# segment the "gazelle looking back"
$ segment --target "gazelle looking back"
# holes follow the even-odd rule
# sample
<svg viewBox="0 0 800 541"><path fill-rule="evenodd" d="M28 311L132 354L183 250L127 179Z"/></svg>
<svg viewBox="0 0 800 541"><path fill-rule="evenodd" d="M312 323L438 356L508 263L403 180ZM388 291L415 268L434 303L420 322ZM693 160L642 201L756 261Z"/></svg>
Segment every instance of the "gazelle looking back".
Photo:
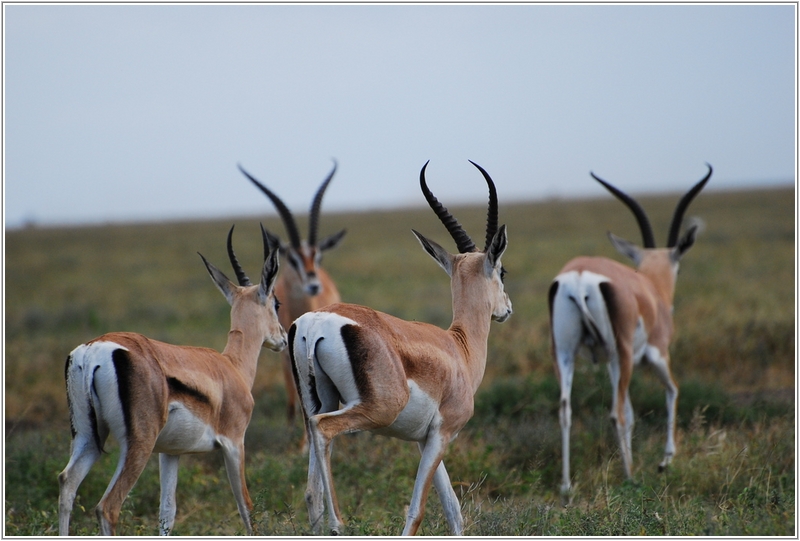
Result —
<svg viewBox="0 0 800 541"><path fill-rule="evenodd" d="M403 535L415 535L421 523L430 486L433 481L452 534L463 534L463 521L460 506L442 460L447 447L473 414L473 397L484 375L491 320L505 321L512 312L511 302L504 291L501 258L507 246L506 227L497 227L497 199L494 185L488 174L477 164L490 189L485 248L481 252L456 220L428 189L425 179L426 162L420 173L420 184L427 201L455 241L460 253L451 256L443 247L412 230L423 248L451 277L453 320L447 331L426 323L405 321L360 305L336 304L300 316L289 331L289 349L291 353L310 444L306 502L313 531L318 532L327 506L329 534L339 534L343 525L335 494L330 463L332 440L339 434L369 430L387 436L417 442L421 455Z"/></svg>
<svg viewBox="0 0 800 541"><path fill-rule="evenodd" d="M296 318L305 313L340 301L341 297L335 283L321 265L322 253L336 247L345 235L346 230L342 230L321 240L317 239L322 198L338 167L334 161L334 166L315 194L309 211L309 232L307 240L302 240L295 220L289 209L277 195L239 166L241 172L272 201L282 220L290 240L288 244L281 243L279 239L268 231L271 241L280 247L281 255L290 263L281 273L275 285L276 294L283 304L279 316L282 325L288 329ZM290 425L295 421L297 394L288 350L282 354L283 372L287 396L287 419Z"/></svg>
<svg viewBox="0 0 800 541"><path fill-rule="evenodd" d="M673 333L672 310L676 279L680 260L695 241L698 225L692 223L680 239L679 235L685 210L711 177L712 169L708 164L708 174L681 198L672 217L666 248L657 248L650 223L643 209L634 199L596 176L592 176L628 207L636 218L643 237L643 248L609 233L609 237L616 250L634 261L636 270L605 257L578 257L567 263L556 277L549 290L549 304L552 341L556 372L560 382L560 417L563 465L561 491L564 496L570 493L569 445L571 421L570 399L575 357L580 346L588 347L594 361L607 360L612 387L612 404L611 419L615 423L624 470L627 477L632 478L632 455L631 442L634 418L628 390L634 366L641 364L650 365L666 389L667 423L667 437L664 457L658 469L662 470L669 465L675 453L675 429L678 388L671 375L668 349Z"/></svg>
<svg viewBox="0 0 800 541"><path fill-rule="evenodd" d="M121 449L116 472L96 509L101 535L114 535L122 504L154 451L159 453L161 496L159 520L161 535L170 534L175 520L178 461L181 454L206 452L220 448L238 509L248 534L252 534L249 512L253 508L245 482L244 435L255 405L251 393L261 346L280 352L287 344L287 335L277 319L278 303L272 290L278 267L277 247L270 246L268 237L263 233L265 257L260 284L252 285L236 259L231 242L233 226L228 235L227 248L239 285L235 285L219 270L201 256L213 281L231 305L231 326L226 347L221 354L211 349L165 344L134 333L117 332L106 334L79 346L69 354L65 370L72 436L71 459L59 476L59 535L68 535L70 516L78 487L101 454L108 435L113 434Z"/></svg>

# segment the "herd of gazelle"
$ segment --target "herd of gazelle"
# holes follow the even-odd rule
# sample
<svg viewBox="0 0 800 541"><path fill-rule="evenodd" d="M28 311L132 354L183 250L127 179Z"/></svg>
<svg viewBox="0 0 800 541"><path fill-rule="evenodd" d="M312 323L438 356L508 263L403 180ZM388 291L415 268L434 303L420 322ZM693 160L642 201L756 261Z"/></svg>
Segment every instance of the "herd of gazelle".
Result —
<svg viewBox="0 0 800 541"><path fill-rule="evenodd" d="M452 534L463 534L461 508L443 461L445 450L473 415L474 397L485 372L490 321L504 322L512 313L511 301L504 290L502 256L508 244L505 224L498 227L498 199L493 181L484 169L473 162L490 189L485 244L481 251L450 212L435 197L425 182L426 162L420 173L420 186L427 202L454 240L459 253L454 254L412 229L423 249L445 270L451 281L453 321L447 330L425 323L402 320L364 306L341 303L335 284L320 265L322 252L339 244L345 230L317 241L321 199L336 170L336 164L315 195L310 212L309 238L302 241L290 210L270 189L239 168L276 206L291 240L285 244L261 226L264 254L260 285L252 285L238 262L232 247L233 226L227 236L227 251L238 285L200 255L213 281L231 305L231 328L222 354L207 348L171 345L127 332L108 333L79 346L67 358L65 373L72 437L70 462L59 475L59 535L67 535L76 492L112 433L121 448L118 466L96 509L102 535L114 535L122 504L154 451L158 453L161 490L159 530L163 536L171 533L175 520L178 459L182 455L222 449L227 475L247 534L252 534L250 515L252 504L245 481L244 437L254 406L252 390L260 348L283 351L290 423L294 415L297 392L305 424L309 464L305 498L313 533L340 534L343 524L336 499L330 463L333 438L340 434L367 431L417 443L421 456L402 534L414 535L420 526L431 484L435 487ZM643 248L609 233L614 248L634 261L636 270L603 257L577 257L566 264L551 285L548 296L553 354L561 391L559 412L563 459L562 495L571 491L569 463L570 397L576 352L586 346L595 361L606 361L613 389L612 419L616 427L625 475L631 478L633 413L628 391L634 365L650 365L666 388L667 440L661 469L668 467L675 453L675 412L678 389L670 373L668 348L673 332L672 307L679 260L695 241L698 225L692 223L680 237L684 212L712 175L708 165L708 174L682 197L674 212L666 248L657 249L647 214L633 198L593 174L595 178L632 211L643 235ZM278 278L279 254L291 264Z"/></svg>

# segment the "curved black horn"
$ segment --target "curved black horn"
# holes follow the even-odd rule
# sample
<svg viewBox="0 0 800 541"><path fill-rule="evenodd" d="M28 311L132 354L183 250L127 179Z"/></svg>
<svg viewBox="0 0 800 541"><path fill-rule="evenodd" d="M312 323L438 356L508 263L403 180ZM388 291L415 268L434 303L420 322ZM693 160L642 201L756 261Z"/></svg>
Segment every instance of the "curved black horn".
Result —
<svg viewBox="0 0 800 541"><path fill-rule="evenodd" d="M483 175L489 187L489 197L486 232L486 243L484 248L484 252L489 248L498 228L498 203L496 189L492 180L488 173L479 165L469 160Z"/></svg>
<svg viewBox="0 0 800 541"><path fill-rule="evenodd" d="M437 199L432 193L427 186L425 178L425 171L429 161L421 168L420 179L420 185L423 193L429 205L446 228L455 242L460 253L464 253L476 251L476 247L474 243L455 218L449 212Z"/></svg>
<svg viewBox="0 0 800 541"><path fill-rule="evenodd" d="M231 263L237 278L237 280L240 286L248 286L252 285L239 263L234 252L232 245L232 236L235 225L234 223L229 231L227 239L227 249L229 257Z"/></svg>
<svg viewBox="0 0 800 541"><path fill-rule="evenodd" d="M656 248L652 227L643 209L634 199L605 181L596 176L592 171L590 175L604 186L630 209L636 218L638 224L642 235L644 248Z"/></svg>
<svg viewBox="0 0 800 541"><path fill-rule="evenodd" d="M295 248L299 248L301 244L300 238L296 224L292 215L289 210L279 197L248 173L242 166L237 164L240 171L255 185L265 194L266 194L273 203L278 211L283 221L288 234L290 238L291 245Z"/></svg>
<svg viewBox="0 0 800 541"><path fill-rule="evenodd" d="M316 193L311 206L309 220L309 231L308 244L311 246L316 246L316 239L318 230L320 209L323 195L337 168L337 163L335 158L333 168Z"/></svg>
<svg viewBox="0 0 800 541"><path fill-rule="evenodd" d="M684 195L679 202L674 212L669 232L667 243L668 248L674 247L677 243L680 230L684 214L689 205L694 198L702 189L709 179L713 171L712 166L706 163L709 170L706 176L701 180Z"/></svg>

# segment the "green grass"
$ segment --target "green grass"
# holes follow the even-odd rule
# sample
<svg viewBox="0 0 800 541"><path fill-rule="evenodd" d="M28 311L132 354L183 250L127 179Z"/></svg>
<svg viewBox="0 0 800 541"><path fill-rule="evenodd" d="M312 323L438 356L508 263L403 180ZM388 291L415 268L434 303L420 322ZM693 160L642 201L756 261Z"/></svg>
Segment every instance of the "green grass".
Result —
<svg viewBox="0 0 800 541"><path fill-rule="evenodd" d="M665 437L664 392L647 370L635 372L631 393L635 413L634 482L624 482L613 429L608 419L611 395L606 370L587 361L578 365L573 391L572 471L576 494L564 508L558 493L561 466L556 384L550 353L546 296L551 280L566 261L579 253L617 257L605 236L606 229L638 242L635 220L613 199L502 205L500 219L509 226L506 285L515 313L505 324L492 326L486 376L476 398L475 416L450 447L445 461L461 501L468 535L671 535L748 536L795 535L795 443L794 195L791 189L746 192L700 194L688 213L704 219L707 228L683 261L675 301L676 336L671 348L673 372L680 386L676 458L667 473L657 474ZM63 374L65 356L79 343L111 330L137 331L168 342L223 348L230 309L206 275L197 251L227 269L224 240L231 223L237 223L234 244L246 271L257 276L262 250L257 218L238 218L220 221L8 231L5 240L5 535L48 536L57 533L58 474L69 459L69 432ZM337 281L344 300L447 327L451 316L448 278L421 249L409 231L412 227L448 246L453 245L432 212L419 210L323 216L321 233L349 228L342 246L326 255L324 264ZM264 351L254 391L258 403L246 439L248 485L255 504L255 530L262 535L309 535L304 501L307 459L297 452L300 427L286 427L279 356ZM416 445L366 434L339 437L334 447L334 478L349 535L399 535L419 458ZM182 457L176 535L234 535L244 533L219 454ZM125 503L118 534L156 535L159 493L157 459L153 458ZM80 488L72 520L72 534L91 535L99 531L93 511L114 471L117 449L113 443ZM654 197L641 199L653 222L658 242L662 242L677 197ZM437 536L449 533L437 497L432 493L420 534ZM451 208L473 238L482 239L485 208ZM268 218L264 225L284 235L280 222Z"/></svg>

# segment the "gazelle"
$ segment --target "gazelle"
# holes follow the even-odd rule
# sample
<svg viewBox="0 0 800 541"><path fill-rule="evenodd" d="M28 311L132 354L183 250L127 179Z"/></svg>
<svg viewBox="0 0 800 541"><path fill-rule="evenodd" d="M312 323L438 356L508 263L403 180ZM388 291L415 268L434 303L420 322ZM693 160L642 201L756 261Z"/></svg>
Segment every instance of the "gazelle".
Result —
<svg viewBox="0 0 800 541"><path fill-rule="evenodd" d="M283 310L278 314L283 328L289 328L295 319L305 313L340 301L341 297L334 282L321 265L322 253L337 246L345 235L346 230L342 230L319 241L317 239L322 198L337 168L336 161L334 166L315 194L309 211L309 234L307 240L301 240L295 220L289 209L277 195L239 166L240 171L273 202L282 219L290 240L288 244L281 243L279 239L268 231L271 241L280 246L281 255L289 262L288 270L284 270L280 275L275 285L276 294L283 304ZM287 395L287 418L289 425L293 424L297 407L297 395L288 350L282 353L282 366Z"/></svg>
<svg viewBox="0 0 800 541"><path fill-rule="evenodd" d="M179 455L221 449L232 490L247 533L253 534L249 515L252 505L245 479L244 436L255 404L251 393L260 349L264 346L277 352L285 348L288 338L277 317L278 302L272 288L279 268L277 247L270 246L268 237L263 233L265 256L260 285L252 285L236 259L231 243L232 227L227 240L228 254L238 280L238 287L200 254L213 281L231 305L231 326L226 347L221 354L211 349L165 344L135 333L117 332L103 335L77 347L67 358L65 373L72 435L71 456L66 468L59 474L59 535L68 535L70 516L78 487L101 454L108 435L112 434L121 447L117 470L96 509L102 535L114 535L123 502L154 452L159 452L161 495L159 519L161 535L168 535L172 530L176 513L176 490Z"/></svg>
<svg viewBox="0 0 800 541"><path fill-rule="evenodd" d="M326 505L330 534L339 534L343 525L334 490L330 462L332 440L339 434L368 430L391 437L418 442L421 456L403 534L414 535L420 526L431 481L439 495L451 532L460 535L464 529L460 506L442 460L447 447L473 414L473 398L484 374L491 320L505 321L513 310L503 285L504 270L500 259L507 246L506 227L497 227L497 199L494 185L488 174L477 164L490 189L485 248L480 252L458 222L433 195L424 181L427 162L420 172L420 184L427 201L455 241L460 254L452 255L439 245L412 230L421 245L451 277L453 320L447 331L427 323L405 321L363 306L337 303L299 317L289 331L289 343L310 445L308 483L305 497L313 531L319 531Z"/></svg>
<svg viewBox="0 0 800 541"><path fill-rule="evenodd" d="M695 241L698 224L690 224L683 236L679 236L684 214L689 204L709 180L713 169L708 165L708 174L681 198L672 217L666 248L656 248L651 225L643 209L633 198L593 174L594 178L625 204L635 216L643 237L643 248L609 233L609 237L616 250L634 261L636 270L605 257L578 257L567 263L553 281L549 291L549 305L553 352L556 371L560 384L560 417L563 465L561 491L566 497L570 490L569 447L571 420L570 398L576 352L582 345L588 347L595 362L607 359L612 388L611 420L615 423L625 474L630 479L632 475L632 457L631 442L634 420L628 391L634 366L645 364L652 367L666 390L667 422L667 437L664 457L658 468L662 471L669 465L675 453L675 429L678 388L671 375L668 350L673 332L672 310L676 279L680 260Z"/></svg>

